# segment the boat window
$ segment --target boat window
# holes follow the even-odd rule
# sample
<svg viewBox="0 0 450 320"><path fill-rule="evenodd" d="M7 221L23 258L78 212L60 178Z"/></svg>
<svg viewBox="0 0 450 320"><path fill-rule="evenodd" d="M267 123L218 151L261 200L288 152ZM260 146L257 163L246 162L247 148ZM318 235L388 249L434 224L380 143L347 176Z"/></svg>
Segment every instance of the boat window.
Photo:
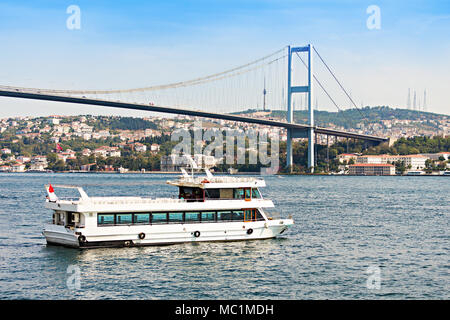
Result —
<svg viewBox="0 0 450 320"><path fill-rule="evenodd" d="M237 211L233 211L232 218L233 221L243 221L244 219L244 212L243 210L239 210Z"/></svg>
<svg viewBox="0 0 450 320"><path fill-rule="evenodd" d="M245 199L248 200L246 199L251 199L251 188L246 188L244 189L245 193Z"/></svg>
<svg viewBox="0 0 450 320"><path fill-rule="evenodd" d="M203 190L199 188L195 188L194 191L194 196L195 200L203 200L204 195L203 194Z"/></svg>
<svg viewBox="0 0 450 320"><path fill-rule="evenodd" d="M252 198L261 198L261 195L258 189L256 188L252 188Z"/></svg>
<svg viewBox="0 0 450 320"><path fill-rule="evenodd" d="M180 199L184 199L188 201L194 201L203 200L203 190L200 188L184 187L180 187L179 190L179 197Z"/></svg>
<svg viewBox="0 0 450 320"><path fill-rule="evenodd" d="M137 214L137 213L133 215L134 219L133 218L133 223L138 224L149 224L150 222L150 215L147 213L141 213Z"/></svg>
<svg viewBox="0 0 450 320"><path fill-rule="evenodd" d="M192 199L193 192L193 188L189 187L180 187L179 190L179 198L182 199Z"/></svg>
<svg viewBox="0 0 450 320"><path fill-rule="evenodd" d="M229 189L220 189L220 198L223 199L232 199L233 197L233 189L231 188L227 188Z"/></svg>
<svg viewBox="0 0 450 320"><path fill-rule="evenodd" d="M162 224L167 223L167 214L165 213L152 213L152 218L151 223L154 224Z"/></svg>
<svg viewBox="0 0 450 320"><path fill-rule="evenodd" d="M215 220L215 212L201 212L201 222L214 222Z"/></svg>
<svg viewBox="0 0 450 320"><path fill-rule="evenodd" d="M118 213L120 214L116 214L116 224L131 224L132 222L132 214L130 213Z"/></svg>
<svg viewBox="0 0 450 320"><path fill-rule="evenodd" d="M205 189L205 194L206 198L212 199L216 199L220 198L220 189Z"/></svg>
<svg viewBox="0 0 450 320"><path fill-rule="evenodd" d="M244 212L244 221L262 221L266 220L264 218L259 211L260 210L254 209L245 209Z"/></svg>
<svg viewBox="0 0 450 320"><path fill-rule="evenodd" d="M114 214L98 214L97 219L98 217L98 225L113 225L114 223Z"/></svg>
<svg viewBox="0 0 450 320"><path fill-rule="evenodd" d="M240 189L234 189L234 191L233 198L236 199L244 199L244 189L242 188L238 188Z"/></svg>
<svg viewBox="0 0 450 320"><path fill-rule="evenodd" d="M218 211L217 214L217 220L220 221L231 221L232 219L232 212L230 211Z"/></svg>
<svg viewBox="0 0 450 320"><path fill-rule="evenodd" d="M183 221L183 213L181 212L170 212L169 215L169 223L182 223Z"/></svg>
<svg viewBox="0 0 450 320"><path fill-rule="evenodd" d="M263 216L262 215L259 210L256 210L256 221L263 221L265 220Z"/></svg>
<svg viewBox="0 0 450 320"><path fill-rule="evenodd" d="M199 212L185 212L185 221L186 223L199 222Z"/></svg>

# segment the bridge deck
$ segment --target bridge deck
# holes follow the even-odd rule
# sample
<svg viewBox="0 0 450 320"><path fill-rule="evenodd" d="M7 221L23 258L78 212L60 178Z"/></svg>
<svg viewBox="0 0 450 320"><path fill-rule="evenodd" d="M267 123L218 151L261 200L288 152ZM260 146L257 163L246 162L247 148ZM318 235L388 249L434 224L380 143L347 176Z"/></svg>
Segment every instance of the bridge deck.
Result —
<svg viewBox="0 0 450 320"><path fill-rule="evenodd" d="M167 113L218 119L258 124L285 128L297 130L307 130L311 128L309 125L297 124L279 121L254 118L237 115L213 113L208 112L157 106L151 106L142 104L118 102L112 101L87 98L80 98L67 96L25 92L17 89L15 90L0 90L0 96L38 100L62 102L88 105L101 106L129 109L147 111ZM376 142L383 142L388 140L388 139L375 136L359 134L324 128L314 127L316 133L336 136L340 137L353 138Z"/></svg>

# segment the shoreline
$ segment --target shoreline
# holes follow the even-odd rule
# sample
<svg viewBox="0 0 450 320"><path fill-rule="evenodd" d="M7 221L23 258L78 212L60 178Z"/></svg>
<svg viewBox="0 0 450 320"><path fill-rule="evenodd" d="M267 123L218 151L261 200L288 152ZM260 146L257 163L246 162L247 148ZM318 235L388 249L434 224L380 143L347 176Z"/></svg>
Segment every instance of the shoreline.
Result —
<svg viewBox="0 0 450 320"><path fill-rule="evenodd" d="M54 171L50 172L46 171L26 171L22 172L0 172L0 174L4 173L25 174L34 174L36 173L41 174L45 173L49 174L60 173L67 174L71 173L78 174L129 174L162 174L179 175L181 172L167 171L148 171L144 172L138 171L129 171L122 173L115 171ZM445 177L450 175L438 174L432 174L410 175L405 174L399 175L361 175L339 174L317 173L278 173L272 175L281 176L340 176L363 177L426 177ZM233 174L230 174L226 172L216 172L212 174L226 175L228 176L251 175L261 175L257 172L241 172ZM269 175L262 175L265 176L271 176Z"/></svg>

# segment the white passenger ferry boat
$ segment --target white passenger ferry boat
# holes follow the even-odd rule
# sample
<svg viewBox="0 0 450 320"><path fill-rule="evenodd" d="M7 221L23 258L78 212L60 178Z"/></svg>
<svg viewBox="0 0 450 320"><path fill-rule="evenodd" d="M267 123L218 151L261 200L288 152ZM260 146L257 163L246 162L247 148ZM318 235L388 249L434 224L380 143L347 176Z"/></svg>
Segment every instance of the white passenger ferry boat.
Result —
<svg viewBox="0 0 450 320"><path fill-rule="evenodd" d="M270 215L268 209L274 207L273 201L261 197L260 188L265 186L265 181L261 178L214 176L206 169L206 177L189 176L183 169L183 176L166 183L179 188L178 198L110 197L89 197L81 187L71 186L46 185L47 195L46 208L53 210L53 223L45 226L43 233L48 244L52 244L78 248L107 247L124 247L181 243L186 242L251 240L273 238L282 233L295 222L290 218L284 219ZM53 187L76 188L81 196L76 199L63 199L56 196Z"/></svg>

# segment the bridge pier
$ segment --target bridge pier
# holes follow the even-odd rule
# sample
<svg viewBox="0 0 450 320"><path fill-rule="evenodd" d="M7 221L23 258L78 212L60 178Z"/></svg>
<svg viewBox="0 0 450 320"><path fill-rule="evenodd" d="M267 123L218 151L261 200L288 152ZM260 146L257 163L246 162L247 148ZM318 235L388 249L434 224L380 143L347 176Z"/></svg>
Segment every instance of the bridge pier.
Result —
<svg viewBox="0 0 450 320"><path fill-rule="evenodd" d="M312 52L312 45L310 44L304 47L292 47L288 46L288 51L287 94L287 123L294 123L292 101L292 93L303 93L308 94L309 125L308 132L308 169L311 173L314 172L315 162L315 145L314 141L315 137L314 122L313 97L313 76L312 67L313 63ZM291 86L292 61L292 54L297 53L300 52L308 52L308 82L307 86ZM286 164L290 171L292 171L293 160L292 151L292 140L294 137L294 133L288 129L287 132L287 155Z"/></svg>
<svg viewBox="0 0 450 320"><path fill-rule="evenodd" d="M287 148L286 153L287 151L286 158L286 164L288 168L292 171L293 160L292 145L292 138L293 140L292 133L292 129L287 128Z"/></svg>

